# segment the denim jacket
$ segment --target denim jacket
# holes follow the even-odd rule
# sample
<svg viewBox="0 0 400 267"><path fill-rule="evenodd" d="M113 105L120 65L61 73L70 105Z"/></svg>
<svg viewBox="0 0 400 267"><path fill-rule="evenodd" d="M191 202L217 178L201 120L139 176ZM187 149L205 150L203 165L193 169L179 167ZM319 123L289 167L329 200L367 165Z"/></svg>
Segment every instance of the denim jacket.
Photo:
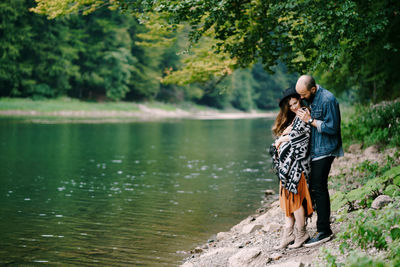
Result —
<svg viewBox="0 0 400 267"><path fill-rule="evenodd" d="M341 128L340 129L341 120L339 104L333 94L327 90L319 86L318 89L311 105L311 117L316 120L317 128L312 127L311 135L310 150L311 158L317 158L322 156L331 155L336 151L342 149Z"/></svg>

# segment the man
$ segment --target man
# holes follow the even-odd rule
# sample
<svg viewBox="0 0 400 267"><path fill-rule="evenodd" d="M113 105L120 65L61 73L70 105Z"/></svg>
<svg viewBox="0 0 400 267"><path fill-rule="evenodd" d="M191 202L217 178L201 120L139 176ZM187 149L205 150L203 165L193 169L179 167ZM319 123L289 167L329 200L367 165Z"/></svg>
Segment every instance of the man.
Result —
<svg viewBox="0 0 400 267"><path fill-rule="evenodd" d="M306 99L310 103L311 115L309 111L299 110L297 113L300 119L311 125L311 134L310 147L311 163L310 188L312 198L316 205L318 219L317 220L317 234L303 245L309 247L325 242L331 239L332 233L330 226L330 201L328 189L328 177L331 165L335 157L343 156L340 124L341 120L340 114L339 105L334 95L327 90L316 84L314 78L309 75L302 75L298 80L296 84L296 90L302 99Z"/></svg>

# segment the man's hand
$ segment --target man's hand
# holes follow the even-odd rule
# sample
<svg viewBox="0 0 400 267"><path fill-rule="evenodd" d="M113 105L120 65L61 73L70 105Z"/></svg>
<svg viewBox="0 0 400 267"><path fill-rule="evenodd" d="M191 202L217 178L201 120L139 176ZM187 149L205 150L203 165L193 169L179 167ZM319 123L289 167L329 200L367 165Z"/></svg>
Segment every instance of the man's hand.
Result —
<svg viewBox="0 0 400 267"><path fill-rule="evenodd" d="M303 121L307 123L308 121L311 117L310 113L308 109L302 110L304 109L298 109L296 113L297 116Z"/></svg>

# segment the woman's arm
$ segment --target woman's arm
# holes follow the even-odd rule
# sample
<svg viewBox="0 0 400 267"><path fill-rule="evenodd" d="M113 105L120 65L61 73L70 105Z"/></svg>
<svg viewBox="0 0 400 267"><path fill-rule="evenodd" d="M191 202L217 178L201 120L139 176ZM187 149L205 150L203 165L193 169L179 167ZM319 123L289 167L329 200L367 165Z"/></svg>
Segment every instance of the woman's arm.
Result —
<svg viewBox="0 0 400 267"><path fill-rule="evenodd" d="M293 129L289 136L291 144L291 148L296 158L299 159L305 158L307 155L308 146L310 137L310 126L306 123L300 119L296 119L294 124Z"/></svg>
<svg viewBox="0 0 400 267"><path fill-rule="evenodd" d="M278 149L281 144L282 143L284 142L288 142L290 139L289 135L285 135L283 136L282 136L275 141L275 147Z"/></svg>

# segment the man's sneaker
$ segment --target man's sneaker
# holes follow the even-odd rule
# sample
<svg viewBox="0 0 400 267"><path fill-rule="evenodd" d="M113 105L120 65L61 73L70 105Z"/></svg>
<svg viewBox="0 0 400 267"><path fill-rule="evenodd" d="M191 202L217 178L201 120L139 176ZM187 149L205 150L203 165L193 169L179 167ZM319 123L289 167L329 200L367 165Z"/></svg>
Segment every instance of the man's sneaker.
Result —
<svg viewBox="0 0 400 267"><path fill-rule="evenodd" d="M330 240L332 236L332 232L331 231L329 232L319 232L312 238L306 242L303 246L306 247L310 247L315 246L322 243L326 242Z"/></svg>

